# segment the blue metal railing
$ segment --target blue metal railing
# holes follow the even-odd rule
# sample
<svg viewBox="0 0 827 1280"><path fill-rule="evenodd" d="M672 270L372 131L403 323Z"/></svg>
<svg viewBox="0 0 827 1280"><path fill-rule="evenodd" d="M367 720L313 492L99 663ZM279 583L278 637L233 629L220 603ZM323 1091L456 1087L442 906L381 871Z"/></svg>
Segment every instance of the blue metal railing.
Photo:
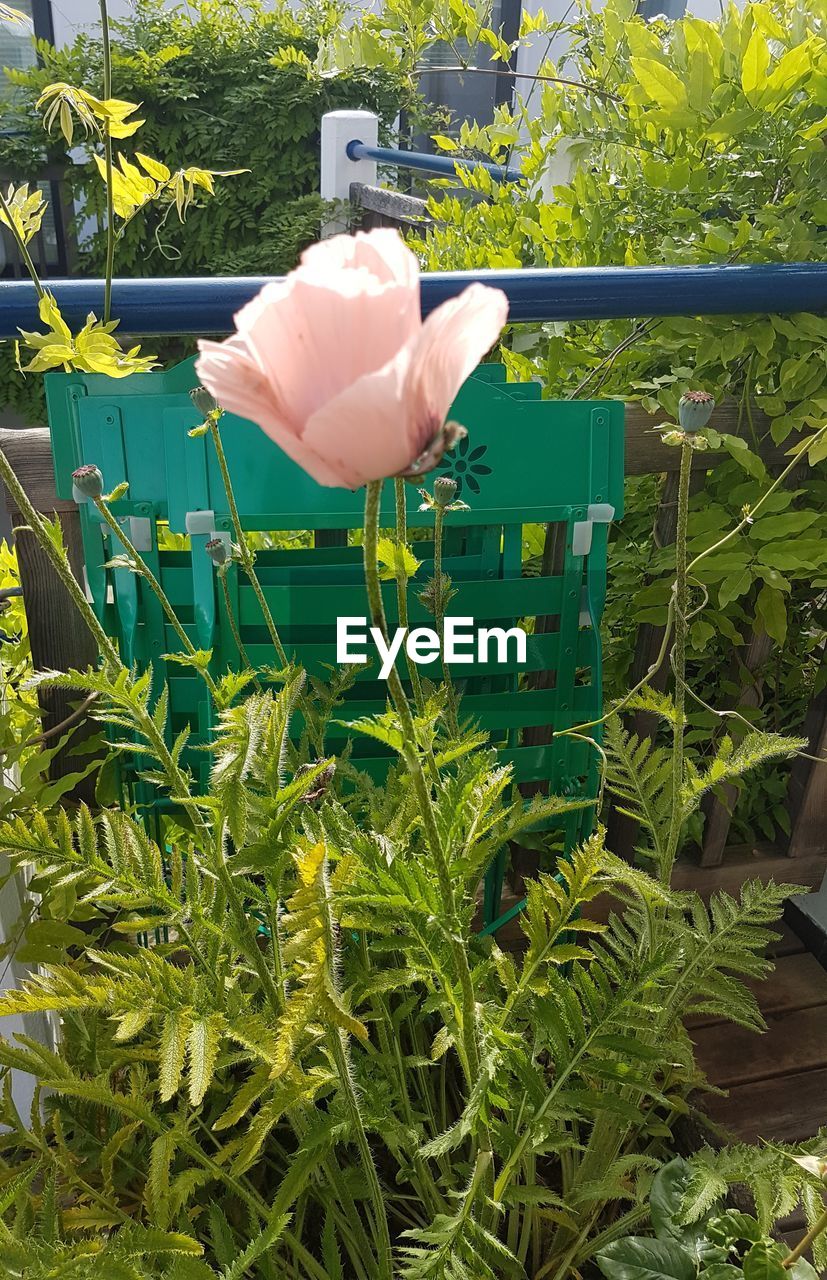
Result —
<svg viewBox="0 0 827 1280"><path fill-rule="evenodd" d="M523 175L518 167L504 166L489 162L457 159L452 157L368 145L355 138L346 147L347 157L352 160L371 159L379 163L395 165L402 168L424 171L449 176L456 176L460 169L485 170L497 181L520 181Z"/></svg>
<svg viewBox="0 0 827 1280"><path fill-rule="evenodd" d="M508 296L512 321L582 320L714 314L827 312L827 263L803 263L677 267L619 267L430 273L422 276L422 307L424 315L477 280L503 289ZM268 282L268 277L208 277L172 279L116 279L113 284L112 314L120 319L122 331L133 334L220 334L233 330L233 314ZM36 293L30 281L0 281L0 338L16 338L20 329L39 329ZM47 281L69 325L81 328L89 311L102 315L103 281L55 279Z"/></svg>

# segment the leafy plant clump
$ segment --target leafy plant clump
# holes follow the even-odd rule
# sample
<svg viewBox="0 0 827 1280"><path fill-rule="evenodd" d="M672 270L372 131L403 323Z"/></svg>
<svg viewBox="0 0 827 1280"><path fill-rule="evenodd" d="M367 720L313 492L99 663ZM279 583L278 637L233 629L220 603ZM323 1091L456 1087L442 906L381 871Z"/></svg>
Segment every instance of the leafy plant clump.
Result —
<svg viewBox="0 0 827 1280"><path fill-rule="evenodd" d="M348 106L373 110L389 125L408 91L393 64L375 69L354 69L310 81L300 67L276 65L279 47L296 41L310 52L344 21L344 6L333 3L300 10L208 1L171 9L159 0L142 0L128 18L112 23L111 81L116 99L134 104L130 120L140 121L140 136L116 130L115 182L120 200L116 206L118 271L123 276L281 274L293 268L302 249L317 238L325 207L318 195L320 117L329 110ZM74 230L79 238L76 271L92 276L105 275L109 251L102 149L96 142L94 106L79 114L76 108L103 84L103 41L84 33L70 46L58 50L39 40L40 66L6 72L14 87L1 112L4 129L13 136L0 140L0 164L34 182L46 164L65 168L67 194L80 210ZM19 380L11 346L0 355L0 385L6 403L23 411L31 422L46 420L39 380ZM211 171L239 171L239 176L216 184ZM144 156L157 158L155 168L144 165ZM50 131L44 139L41 111Z"/></svg>

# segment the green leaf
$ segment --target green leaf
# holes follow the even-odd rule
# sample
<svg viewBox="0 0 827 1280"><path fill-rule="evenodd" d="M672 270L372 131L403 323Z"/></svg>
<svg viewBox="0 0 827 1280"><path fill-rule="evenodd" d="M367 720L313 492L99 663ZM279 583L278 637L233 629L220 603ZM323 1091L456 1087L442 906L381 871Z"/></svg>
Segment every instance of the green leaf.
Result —
<svg viewBox="0 0 827 1280"><path fill-rule="evenodd" d="M688 107L688 96L686 87L681 79L667 66L653 58L637 57L633 56L630 61L633 72L638 82L653 103L667 110L682 110Z"/></svg>
<svg viewBox="0 0 827 1280"><path fill-rule="evenodd" d="M787 612L783 592L765 583L759 592L756 603L757 616L761 621L767 634L781 646L785 642L787 631Z"/></svg>
<svg viewBox="0 0 827 1280"><path fill-rule="evenodd" d="M724 432L720 437L724 447L733 459L752 477L762 482L766 480L767 474L764 464L760 457L751 451L745 441L741 438Z"/></svg>
<svg viewBox="0 0 827 1280"><path fill-rule="evenodd" d="M753 31L744 54L741 75L741 83L745 96L752 105L757 105L765 86L770 60L770 51L766 38L757 26Z"/></svg>
<svg viewBox="0 0 827 1280"><path fill-rule="evenodd" d="M420 563L407 545L398 543L392 539L385 537L378 539L377 554L381 580L386 581L396 580L398 576L403 576L408 579L413 578L420 567Z"/></svg>
<svg viewBox="0 0 827 1280"><path fill-rule="evenodd" d="M786 1280L787 1272L782 1264L783 1250L779 1244L766 1240L761 1240L752 1245L743 1262L744 1280Z"/></svg>
<svg viewBox="0 0 827 1280"><path fill-rule="evenodd" d="M683 1233L683 1226L681 1222L681 1211L691 1172L689 1165L684 1159L677 1157L662 1167L655 1176L650 1193L650 1214L653 1228L658 1239L680 1239Z"/></svg>
<svg viewBox="0 0 827 1280"><path fill-rule="evenodd" d="M719 602L722 609L749 591L752 583L752 574L749 567L736 571L725 578L719 589Z"/></svg>
<svg viewBox="0 0 827 1280"><path fill-rule="evenodd" d="M608 1280L695 1280L696 1269L691 1255L676 1240L629 1237L612 1243L597 1256L598 1265Z"/></svg>
<svg viewBox="0 0 827 1280"><path fill-rule="evenodd" d="M768 516L758 515L750 531L751 538L763 542L767 542L777 538L782 539L802 532L820 519L820 513L815 511L790 511Z"/></svg>

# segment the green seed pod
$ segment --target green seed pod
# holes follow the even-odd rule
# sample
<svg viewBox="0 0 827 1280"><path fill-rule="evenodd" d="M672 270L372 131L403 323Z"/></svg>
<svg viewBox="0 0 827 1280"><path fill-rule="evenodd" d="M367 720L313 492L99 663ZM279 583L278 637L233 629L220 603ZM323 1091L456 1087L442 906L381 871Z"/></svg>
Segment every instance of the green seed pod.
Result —
<svg viewBox="0 0 827 1280"><path fill-rule="evenodd" d="M439 506L444 508L450 506L456 495L457 491L457 482L453 479L447 476L441 476L434 479L433 490L433 496L435 503Z"/></svg>
<svg viewBox="0 0 827 1280"><path fill-rule="evenodd" d="M215 567L220 567L226 563L228 558L227 547L225 541L221 538L213 538L206 542L205 549Z"/></svg>
<svg viewBox="0 0 827 1280"><path fill-rule="evenodd" d="M219 406L209 391L203 385L190 390L190 397L194 406L205 418L212 413L215 413Z"/></svg>
<svg viewBox="0 0 827 1280"><path fill-rule="evenodd" d="M681 398L679 404L679 423L684 432L695 432L700 430L708 424L715 406L715 401L712 395L704 391L688 391Z"/></svg>
<svg viewBox="0 0 827 1280"><path fill-rule="evenodd" d="M96 465L83 465L72 472L73 492L76 503L101 497L103 490L103 475Z"/></svg>

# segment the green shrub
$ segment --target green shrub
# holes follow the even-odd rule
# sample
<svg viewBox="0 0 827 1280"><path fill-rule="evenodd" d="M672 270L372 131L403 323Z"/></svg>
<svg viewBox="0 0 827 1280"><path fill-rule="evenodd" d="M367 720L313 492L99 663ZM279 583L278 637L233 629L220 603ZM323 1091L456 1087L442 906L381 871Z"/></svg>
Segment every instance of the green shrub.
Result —
<svg viewBox="0 0 827 1280"><path fill-rule="evenodd" d="M478 173L466 182L488 198L471 202L434 195L430 206L435 224L421 250L428 269L722 264L823 260L827 219L824 78L827 65L824 10L803 0L778 0L727 8L721 20L643 21L631 0L611 0L599 15L585 5L567 28L572 50L562 65L546 64L543 73L568 79L525 87L531 103L513 113L504 108L492 128L461 127L452 148L460 155L484 151L499 160L516 150L527 184L497 186ZM705 545L760 493L768 475L760 456L773 447L790 447L798 432L822 423L827 409L827 317L801 314L682 317L523 326L507 359L518 377L540 375L549 396L613 396L640 401L652 413L671 419L683 389L700 385L737 404L736 425L693 501L688 535L695 546ZM776 728L799 724L816 684L824 625L823 588L827 579L824 450L777 496L766 523L708 561L703 578L711 606L690 628L689 655L696 690L706 700L737 709L743 691L760 682ZM655 493L651 484L633 483L625 522L617 533L610 561L607 653L610 688L621 690L629 673L638 625L664 622L675 552L652 541ZM757 785L739 817L743 837L774 838L787 819L776 774L769 789ZM752 675L740 666L753 633L772 639L771 660ZM696 705L690 730L700 742L716 735L721 720ZM574 168L553 187L549 171L567 147ZM755 720L755 706L743 705L742 714Z"/></svg>
<svg viewBox="0 0 827 1280"><path fill-rule="evenodd" d="M317 237L324 208L318 196L320 118L328 110L347 107L375 110L388 125L411 95L401 74L390 66L310 78L298 65L274 66L272 59L281 46L297 44L311 52L342 15L337 6L311 6L295 14L286 8L269 11L257 3L241 7L228 0L202 0L169 10L161 0L139 0L133 16L113 25L113 91L116 97L139 103L144 122L138 138L118 145L130 156L136 148L175 168L190 164L220 170L243 168L251 171L220 183L210 202L189 209L185 228L173 214L151 206L119 231L116 272L122 276L281 274L293 268L302 249ZM64 50L39 42L41 66L12 74L16 92L0 117L18 136L0 139L0 170L32 177L43 167L44 128L33 106L45 86L60 81L94 90L103 81L101 40L83 34ZM107 249L103 215L105 192L93 160L66 167L70 190L82 210L79 272L91 276L103 276ZM20 380L11 346L0 349L0 401L33 422L46 422L40 380ZM46 145L52 164L67 162L65 142L58 132ZM100 229L88 236L89 214L97 215ZM166 343L147 343L147 348L166 355Z"/></svg>

